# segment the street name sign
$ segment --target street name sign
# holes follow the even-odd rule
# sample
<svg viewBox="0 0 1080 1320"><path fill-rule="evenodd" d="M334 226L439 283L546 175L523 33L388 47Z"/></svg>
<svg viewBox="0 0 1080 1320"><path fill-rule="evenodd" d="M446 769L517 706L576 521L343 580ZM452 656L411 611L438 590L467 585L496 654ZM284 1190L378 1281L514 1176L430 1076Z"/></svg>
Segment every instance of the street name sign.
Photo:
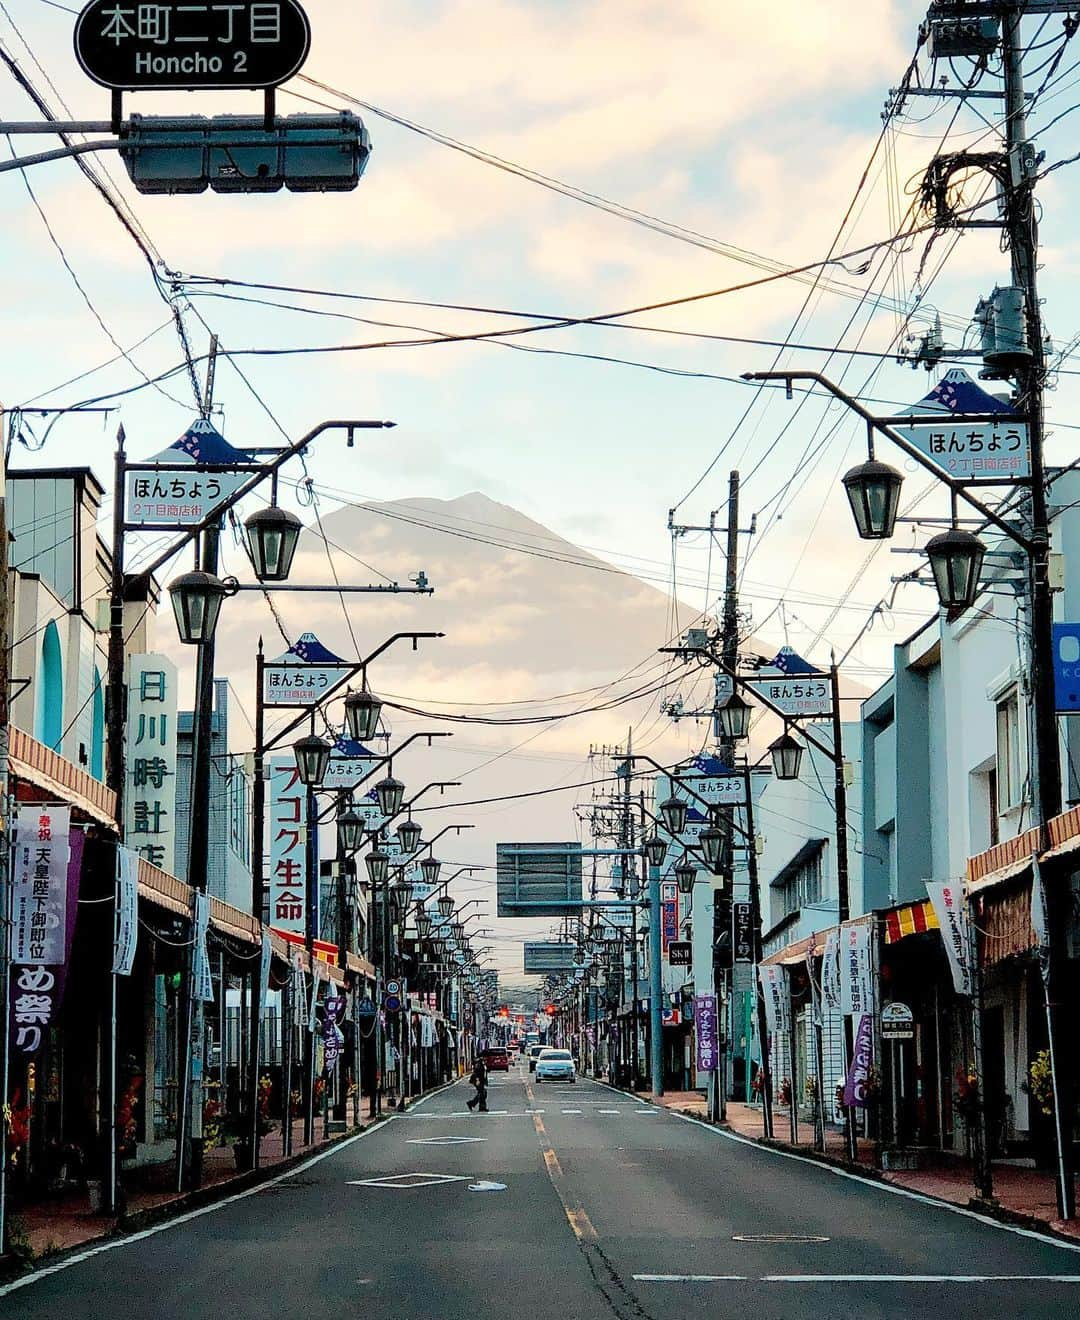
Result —
<svg viewBox="0 0 1080 1320"><path fill-rule="evenodd" d="M884 419L906 440L952 478L971 484L989 481L1023 479L1031 476L1028 426L1009 405L980 387L962 367L948 370L928 394L897 417Z"/></svg>
<svg viewBox="0 0 1080 1320"><path fill-rule="evenodd" d="M303 66L310 48L311 32L307 15L297 0L213 0L200 4L164 0L160 3L114 0L93 0L79 13L74 32L74 52L81 69L92 80L115 91L269 89L288 81Z"/></svg>

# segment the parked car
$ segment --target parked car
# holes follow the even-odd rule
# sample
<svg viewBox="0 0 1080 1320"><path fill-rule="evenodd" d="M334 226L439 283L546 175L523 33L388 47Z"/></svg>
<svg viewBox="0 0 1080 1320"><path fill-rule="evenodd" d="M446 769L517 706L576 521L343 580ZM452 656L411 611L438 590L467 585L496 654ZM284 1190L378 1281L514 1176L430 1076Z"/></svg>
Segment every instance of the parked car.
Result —
<svg viewBox="0 0 1080 1320"><path fill-rule="evenodd" d="M535 1076L537 1083L547 1080L556 1080L576 1082L576 1069L571 1052L568 1050L544 1047L536 1061Z"/></svg>
<svg viewBox="0 0 1080 1320"><path fill-rule="evenodd" d="M546 1047L538 1044L533 1044L529 1049L528 1053L529 1067L529 1072L534 1073L537 1059Z"/></svg>
<svg viewBox="0 0 1080 1320"><path fill-rule="evenodd" d="M486 1048L480 1053L489 1072L496 1071L509 1072L509 1056L504 1046Z"/></svg>

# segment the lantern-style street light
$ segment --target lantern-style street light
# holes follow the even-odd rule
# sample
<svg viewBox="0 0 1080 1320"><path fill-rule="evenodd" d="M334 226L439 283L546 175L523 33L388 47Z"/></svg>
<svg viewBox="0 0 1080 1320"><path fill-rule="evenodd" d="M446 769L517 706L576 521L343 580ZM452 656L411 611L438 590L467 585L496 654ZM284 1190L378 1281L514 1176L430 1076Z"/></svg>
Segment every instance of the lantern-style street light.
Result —
<svg viewBox="0 0 1080 1320"><path fill-rule="evenodd" d="M433 857L425 857L420 863L420 868L423 879L426 884L432 885L436 884L441 867L441 862L437 859Z"/></svg>
<svg viewBox="0 0 1080 1320"><path fill-rule="evenodd" d="M382 708L382 701L365 687L361 690L348 692L345 698L345 720L350 736L354 741L365 743L375 736Z"/></svg>
<svg viewBox="0 0 1080 1320"><path fill-rule="evenodd" d="M349 807L339 815L337 822L338 838L343 851L349 853L357 851L362 844L365 831L365 821L353 808Z"/></svg>
<svg viewBox="0 0 1080 1320"><path fill-rule="evenodd" d="M738 741L748 737L752 708L740 695L737 691L733 691L729 697L715 710L715 721L719 735L722 739Z"/></svg>
<svg viewBox="0 0 1080 1320"><path fill-rule="evenodd" d="M713 875L724 875L731 867L731 841L730 834L718 828L713 824L701 832L698 840L707 866Z"/></svg>
<svg viewBox="0 0 1080 1320"><path fill-rule="evenodd" d="M659 810L665 827L672 836L679 836L685 828L688 808L684 800L672 796L660 804Z"/></svg>
<svg viewBox="0 0 1080 1320"><path fill-rule="evenodd" d="M416 922L418 934L422 940L426 940L430 937L432 926L432 917L426 912L422 910L417 913Z"/></svg>
<svg viewBox="0 0 1080 1320"><path fill-rule="evenodd" d="M405 787L403 783L392 776L387 776L376 785L376 792L380 811L384 817L390 818L394 816L400 811L403 799Z"/></svg>
<svg viewBox="0 0 1080 1320"><path fill-rule="evenodd" d="M396 832L403 853L407 855L414 853L419 845L422 829L418 823L409 818L398 826Z"/></svg>
<svg viewBox="0 0 1080 1320"><path fill-rule="evenodd" d="M437 905L440 915L445 918L449 918L454 913L455 903L453 897L448 893L444 893L437 899Z"/></svg>
<svg viewBox="0 0 1080 1320"><path fill-rule="evenodd" d="M696 867L685 856L676 866L674 870L679 891L684 894L692 893L697 873Z"/></svg>
<svg viewBox="0 0 1080 1320"><path fill-rule="evenodd" d="M903 477L896 469L871 457L867 462L850 469L842 478L860 538L875 540L891 538L894 532Z"/></svg>
<svg viewBox="0 0 1080 1320"><path fill-rule="evenodd" d="M196 570L181 575L170 583L168 587L181 643L192 645L205 643L214 635L222 602L229 589L221 579L210 573Z"/></svg>
<svg viewBox="0 0 1080 1320"><path fill-rule="evenodd" d="M386 853L377 848L369 853L364 860L367 868L369 879L373 887L377 887L385 883L388 875L390 859Z"/></svg>
<svg viewBox="0 0 1080 1320"><path fill-rule="evenodd" d="M798 779L804 747L786 732L775 740L768 749L772 760L773 772L777 779L788 781Z"/></svg>
<svg viewBox="0 0 1080 1320"><path fill-rule="evenodd" d="M323 783L328 767L332 749L329 743L317 735L310 734L295 743L293 749L300 780L307 788L317 788Z"/></svg>
<svg viewBox="0 0 1080 1320"><path fill-rule="evenodd" d="M275 505L258 509L245 520L244 531L255 574L260 581L281 582L288 578L302 526L301 522L294 514Z"/></svg>
<svg viewBox="0 0 1080 1320"><path fill-rule="evenodd" d="M663 863L667 849L667 845L665 841L659 834L654 832L645 842L644 847L648 864L653 867L659 868Z"/></svg>
<svg viewBox="0 0 1080 1320"><path fill-rule="evenodd" d="M926 551L934 577L940 605L947 610L966 609L973 604L979 589L979 579L986 550L982 541L971 533L955 527L933 537L926 545Z"/></svg>

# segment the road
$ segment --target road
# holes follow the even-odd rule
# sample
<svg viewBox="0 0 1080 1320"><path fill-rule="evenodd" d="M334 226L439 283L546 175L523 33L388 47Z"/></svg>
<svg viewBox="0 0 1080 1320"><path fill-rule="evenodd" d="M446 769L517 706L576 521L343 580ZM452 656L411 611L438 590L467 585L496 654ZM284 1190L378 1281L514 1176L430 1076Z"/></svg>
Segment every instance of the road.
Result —
<svg viewBox="0 0 1080 1320"><path fill-rule="evenodd" d="M1073 1313L1080 1304L1080 1252L748 1145L590 1082L532 1084L518 1064L508 1077L494 1075L487 1115L471 1114L463 1106L471 1090L461 1082L273 1183L185 1220L68 1262L20 1287L0 1289L0 1318L85 1320L131 1315L141 1320L289 1320L314 1314L370 1320L503 1320L517 1313L532 1320L714 1320L718 1317L956 1317L991 1314L1023 1320Z"/></svg>

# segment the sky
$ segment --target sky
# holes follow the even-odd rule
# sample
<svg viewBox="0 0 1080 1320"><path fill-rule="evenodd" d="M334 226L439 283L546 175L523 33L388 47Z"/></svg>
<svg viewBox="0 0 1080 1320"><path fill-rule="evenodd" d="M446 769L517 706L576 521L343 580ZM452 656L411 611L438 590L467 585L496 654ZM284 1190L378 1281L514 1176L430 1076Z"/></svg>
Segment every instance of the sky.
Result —
<svg viewBox="0 0 1080 1320"><path fill-rule="evenodd" d="M890 250L870 247L908 228L920 173L937 149L987 149L1001 101L914 96L882 137L882 107L912 58L924 7L916 0L775 0L668 0L403 3L366 7L342 0L310 0L313 46L303 74L280 93L279 113L350 107L364 116L374 147L358 190L345 195L138 197L113 155L93 158L124 198L151 263L71 161L0 174L4 327L0 395L4 407L70 405L109 394L110 414L60 417L39 450L51 419L25 415L11 462L31 466L88 463L107 478L113 435L121 422L134 457L153 455L185 429L196 408L172 314L177 306L196 360L220 337L214 418L235 446L276 444L332 416L393 419L395 430L362 434L353 450L326 436L306 460L326 514L348 502L457 499L478 492L680 599L683 623L715 601L724 570L719 547L700 531L671 539L667 519L697 526L724 515L729 469L742 472L742 593L745 624L766 645L790 644L822 663L835 648L852 679L872 689L891 665L891 650L933 607L926 589L900 586L889 610L870 615L918 559L856 541L839 476L866 453L860 426L833 404L748 386L740 374L780 363L822 369L886 412L921 397L933 379L891 360L897 343L942 317L950 345L970 344L974 302L1009 275L995 232L920 234ZM71 53L72 13L47 0L1 0L0 43L59 115L104 118L107 94L82 76ZM1074 226L1077 166L1052 172L1040 186L1044 308L1055 351L1071 349L1077 328L1080 258ZM1080 45L1061 48L1061 18L1027 20L1029 88L1043 88L1030 118L1047 166L1073 154ZM559 318L594 318L686 298L677 306L495 342L376 347L389 341L507 329ZM125 108L142 114L257 113L256 94L129 96ZM1052 461L1073 461L1076 356L1064 357L1048 398ZM506 701L572 690L575 678L548 666L518 673L497 694ZM897 455L881 454L905 471L904 504L930 516L944 509L933 480ZM403 581L418 566L391 522L375 548L374 569ZM0 112L7 121L39 117L23 90L0 68ZM443 700L481 700L490 676L441 674ZM778 269L820 261L830 253L843 259L816 273L719 293ZM959 86L971 68L931 64L922 53L919 84ZM642 655L667 641L671 621L660 607L640 634ZM395 122L403 120L500 158L498 168ZM584 754L584 738L559 725L551 755ZM574 198L519 176L506 162L580 190ZM935 528L906 525L894 546L918 548ZM274 290L191 282L193 275L280 287ZM9 149L29 155L49 140L14 136ZM468 618L481 635L495 620ZM828 353L838 343L866 356ZM991 70L979 89L1001 87ZM155 387L145 380L181 368Z"/></svg>

